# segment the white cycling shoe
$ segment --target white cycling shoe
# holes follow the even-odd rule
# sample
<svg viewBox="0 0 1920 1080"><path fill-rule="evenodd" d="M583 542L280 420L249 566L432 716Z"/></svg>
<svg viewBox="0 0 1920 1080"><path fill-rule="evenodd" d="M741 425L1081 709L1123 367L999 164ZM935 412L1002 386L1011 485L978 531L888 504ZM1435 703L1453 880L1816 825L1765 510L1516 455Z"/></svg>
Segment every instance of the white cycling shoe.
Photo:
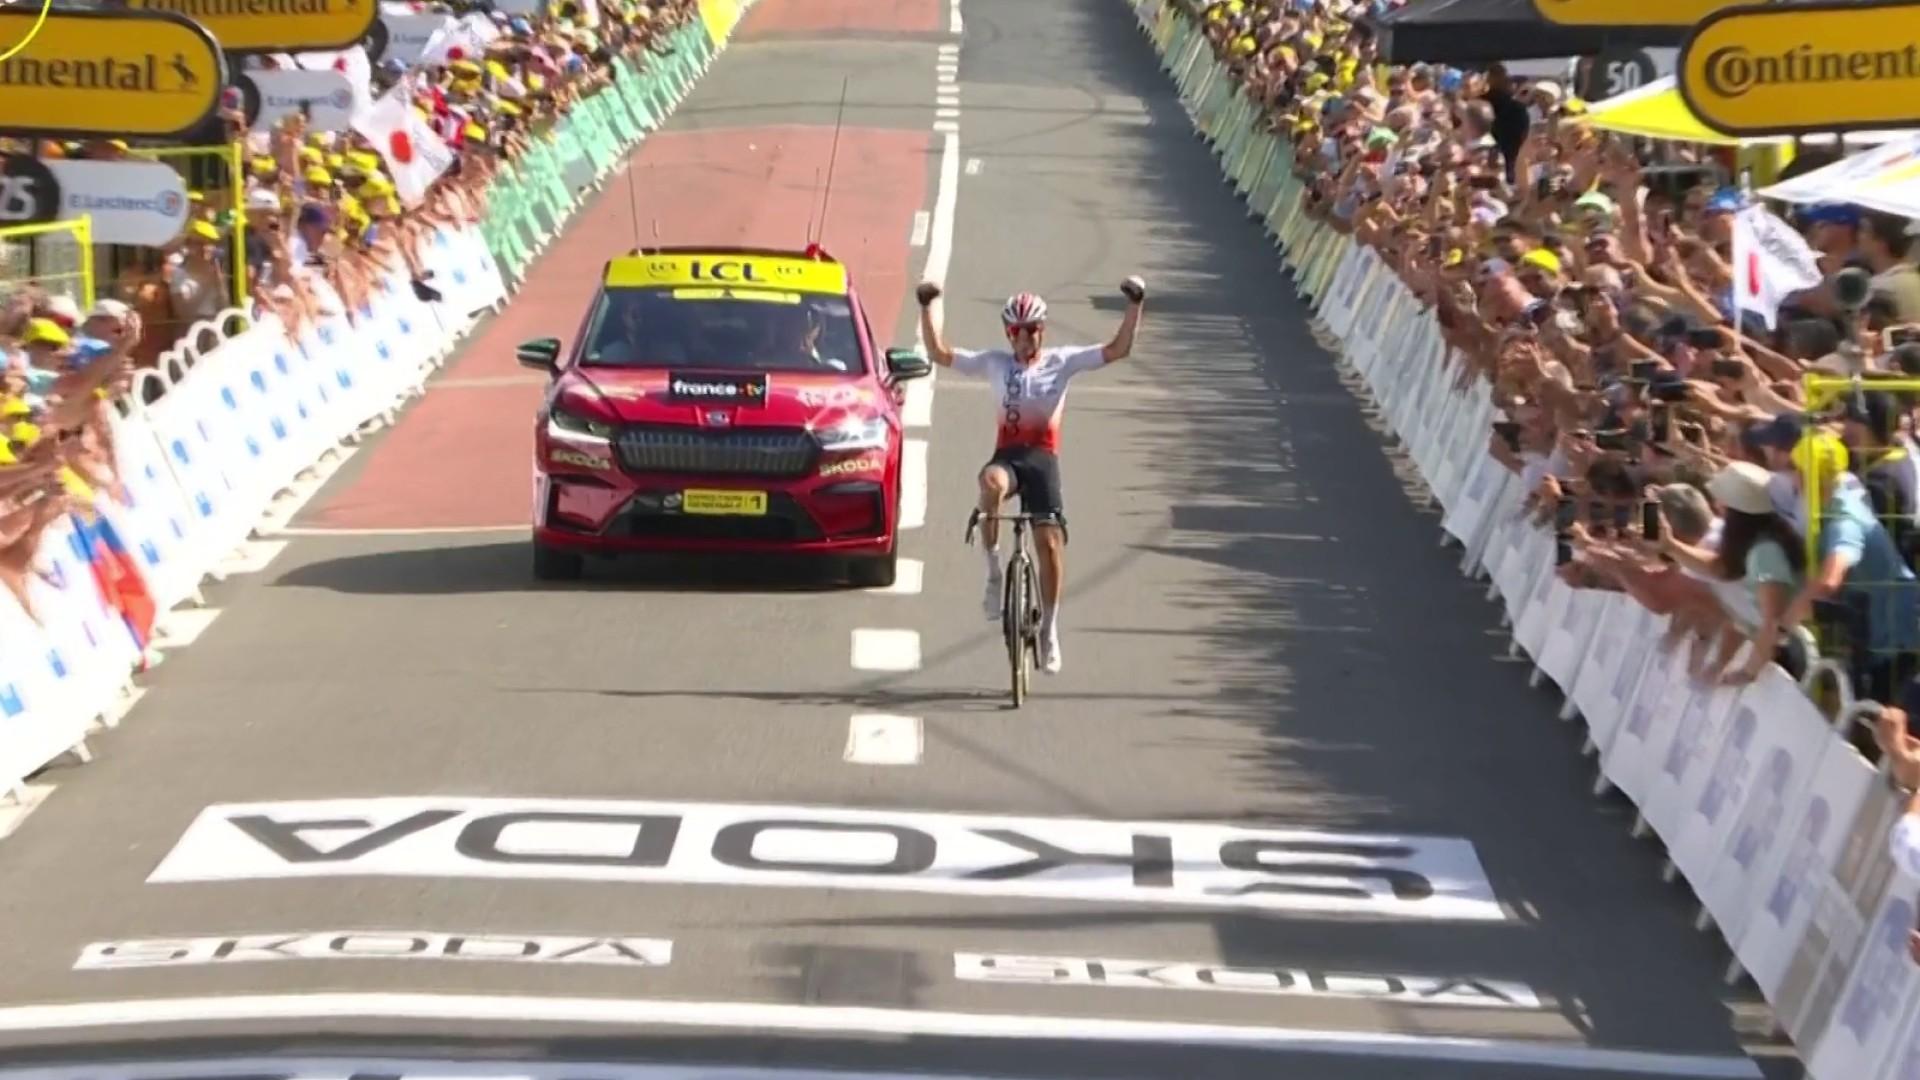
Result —
<svg viewBox="0 0 1920 1080"><path fill-rule="evenodd" d="M1040 670L1049 675L1058 674L1062 670L1063 664L1062 653L1057 631L1049 633L1041 633L1039 645L1039 662Z"/></svg>

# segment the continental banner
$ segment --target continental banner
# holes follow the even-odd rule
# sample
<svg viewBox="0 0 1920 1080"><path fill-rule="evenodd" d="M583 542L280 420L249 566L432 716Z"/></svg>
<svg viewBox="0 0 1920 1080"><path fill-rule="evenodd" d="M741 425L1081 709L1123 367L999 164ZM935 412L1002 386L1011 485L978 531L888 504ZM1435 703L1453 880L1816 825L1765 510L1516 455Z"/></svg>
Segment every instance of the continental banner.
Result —
<svg viewBox="0 0 1920 1080"><path fill-rule="evenodd" d="M187 135L213 112L226 81L225 60L210 33L179 15L122 11L105 12L53 9L35 34L32 29L42 13L36 4L0 10L0 43L27 42L24 48L0 63L0 134L19 134L172 138Z"/></svg>
<svg viewBox="0 0 1920 1080"><path fill-rule="evenodd" d="M380 16L380 4L374 0L117 0L116 6L129 10L173 13L192 19L208 29L226 52L235 53L323 51L346 48L364 39Z"/></svg>
<svg viewBox="0 0 1920 1080"><path fill-rule="evenodd" d="M713 44L717 47L726 42L740 18L744 4L742 0L699 0L699 10Z"/></svg>
<svg viewBox="0 0 1920 1080"><path fill-rule="evenodd" d="M1784 5L1748 5L1720 10L1699 23L1684 45L1677 66L1678 86L1687 105L1707 127L1731 136L1746 137L1908 127L1920 124L1920 3L1815 2Z"/></svg>
<svg viewBox="0 0 1920 1080"><path fill-rule="evenodd" d="M1731 0L1534 0L1534 5L1541 16L1551 22L1564 25L1630 26L1690 26L1717 10L1731 6Z"/></svg>

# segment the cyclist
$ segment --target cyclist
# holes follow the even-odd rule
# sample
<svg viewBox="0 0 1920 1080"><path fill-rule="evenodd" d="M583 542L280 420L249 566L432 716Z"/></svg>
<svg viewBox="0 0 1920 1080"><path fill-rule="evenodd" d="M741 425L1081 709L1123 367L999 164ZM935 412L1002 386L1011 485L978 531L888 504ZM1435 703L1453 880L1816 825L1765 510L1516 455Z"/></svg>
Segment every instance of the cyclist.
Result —
<svg viewBox="0 0 1920 1080"><path fill-rule="evenodd" d="M951 349L932 308L942 291L930 281L918 287L923 337L931 360L963 374L985 377L997 388L1000 416L995 451L978 475L980 510L994 514L1010 495L1020 494L1023 512L1053 521L1035 522L1042 607L1040 667L1050 674L1062 670L1058 620L1064 586L1064 515L1058 457L1059 435L1068 381L1076 375L1125 358L1131 351L1146 296L1143 279L1132 275L1120 286L1129 303L1118 330L1105 345L1043 347L1048 306L1040 296L1023 291L1008 299L1001 313L1010 348L978 351ZM981 531L987 574L983 605L990 619L1001 615L1004 570L997 554L998 522L984 518Z"/></svg>

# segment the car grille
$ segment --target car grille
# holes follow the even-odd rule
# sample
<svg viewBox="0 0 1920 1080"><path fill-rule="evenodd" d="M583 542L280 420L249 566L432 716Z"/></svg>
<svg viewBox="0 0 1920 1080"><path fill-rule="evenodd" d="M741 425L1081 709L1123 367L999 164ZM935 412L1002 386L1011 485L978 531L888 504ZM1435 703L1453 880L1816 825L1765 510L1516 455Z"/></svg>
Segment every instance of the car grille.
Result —
<svg viewBox="0 0 1920 1080"><path fill-rule="evenodd" d="M699 473L791 477L807 474L813 468L818 446L806 430L778 428L706 432L670 427L631 427L622 431L617 442L621 465L629 472Z"/></svg>

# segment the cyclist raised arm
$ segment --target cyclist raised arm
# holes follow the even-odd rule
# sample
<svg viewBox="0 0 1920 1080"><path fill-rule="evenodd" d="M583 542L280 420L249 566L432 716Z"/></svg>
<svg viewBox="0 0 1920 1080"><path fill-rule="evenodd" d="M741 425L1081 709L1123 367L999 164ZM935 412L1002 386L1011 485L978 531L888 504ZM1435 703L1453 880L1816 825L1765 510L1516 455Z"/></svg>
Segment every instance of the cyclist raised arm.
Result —
<svg viewBox="0 0 1920 1080"><path fill-rule="evenodd" d="M1129 302L1119 327L1114 336L1103 348L1103 358L1108 364L1129 357L1143 308L1145 293L1144 281L1138 275L1129 277L1121 284L1121 290Z"/></svg>
<svg viewBox="0 0 1920 1080"><path fill-rule="evenodd" d="M954 362L954 353L945 340L942 329L933 316L932 305L941 295L942 290L937 283L925 282L918 286L916 293L921 309L920 316L924 346L929 358L939 365L951 367Z"/></svg>
<svg viewBox="0 0 1920 1080"><path fill-rule="evenodd" d="M930 310L941 291L928 282L916 290L922 309L922 329L929 357L961 374L987 378L998 393L999 421L994 454L978 473L979 508L985 515L997 514L1005 499L1018 493L1024 512L1034 517L1042 604L1040 663L1044 671L1057 674L1062 665L1057 620L1064 588L1065 521L1057 451L1067 385L1072 376L1129 356L1145 298L1145 283L1135 275L1120 285L1130 305L1114 338L1104 345L1043 347L1048 306L1039 295L1023 292L1008 299L1001 316L1009 347L980 351L952 349L941 337ZM980 527L987 579L982 605L990 619L1001 618L1003 570L997 554L998 522L986 515Z"/></svg>

